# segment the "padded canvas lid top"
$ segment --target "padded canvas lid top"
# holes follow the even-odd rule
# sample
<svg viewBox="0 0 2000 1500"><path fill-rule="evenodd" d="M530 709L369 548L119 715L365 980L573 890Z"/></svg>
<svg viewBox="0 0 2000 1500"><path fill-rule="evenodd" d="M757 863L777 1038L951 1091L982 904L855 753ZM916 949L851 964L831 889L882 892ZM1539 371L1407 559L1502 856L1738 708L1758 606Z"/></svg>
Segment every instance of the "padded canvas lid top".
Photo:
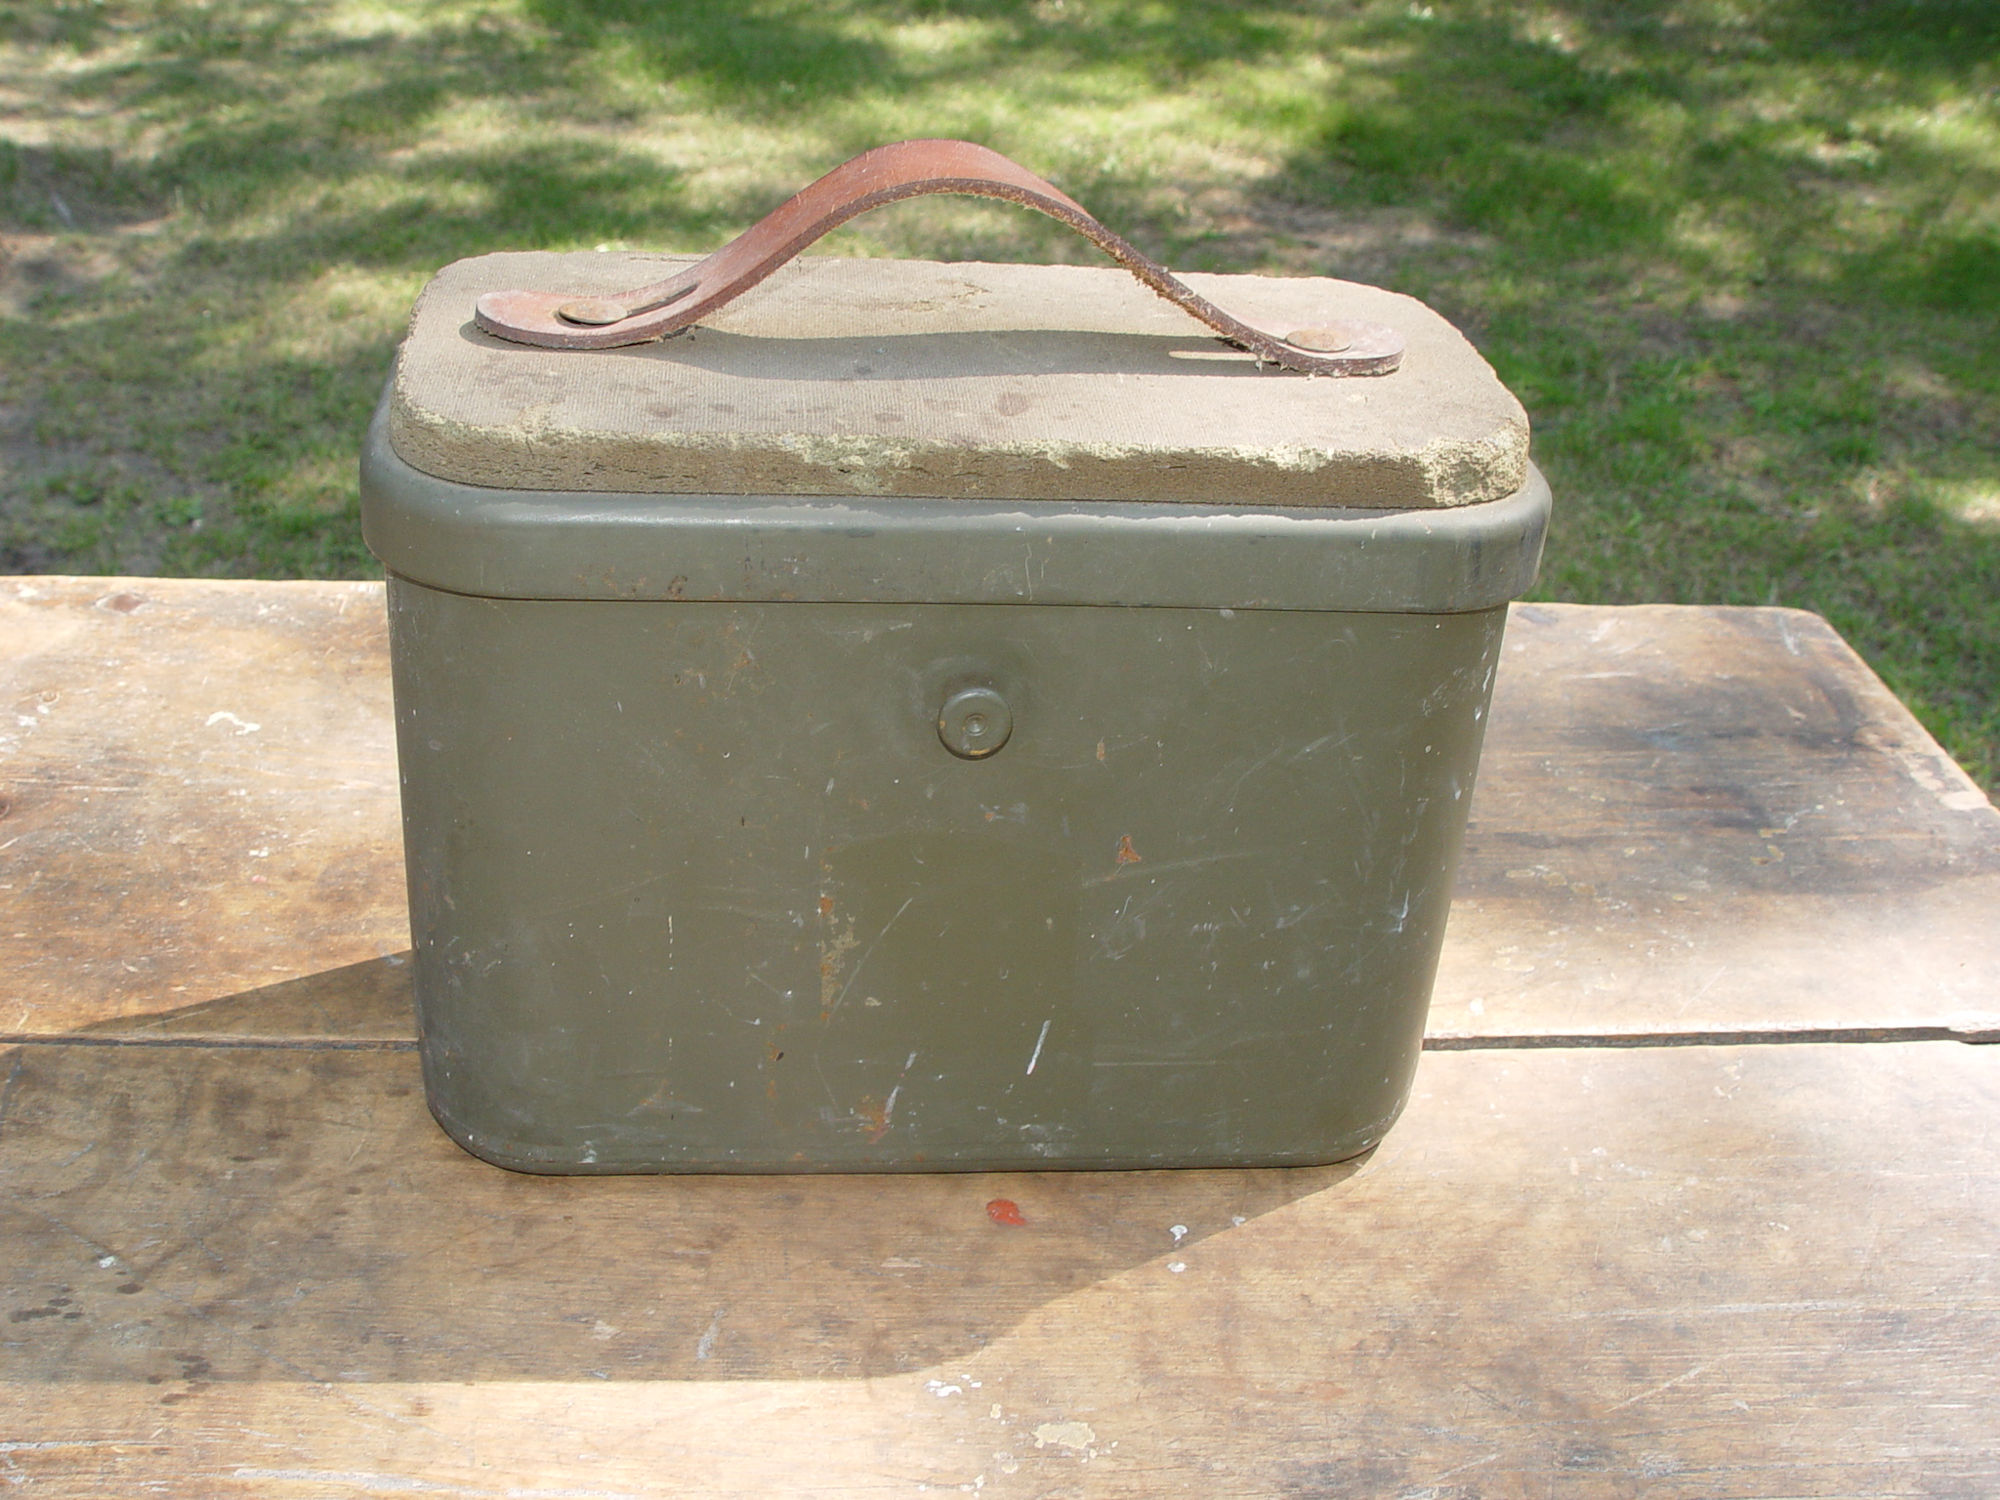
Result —
<svg viewBox="0 0 2000 1500"><path fill-rule="evenodd" d="M912 496L1004 500L1115 500L1251 506L1430 508L1489 502L1515 493L1527 477L1528 426L1522 409L1467 340L1419 301L1378 289L1330 279L1187 275L1194 288L1253 324L1292 329L1348 319L1390 324L1408 343L1401 369L1382 377L1308 377L1255 363L1117 269L800 258L693 329L659 342L597 351L550 350L505 342L472 326L477 295L518 286L604 295L665 274L695 257L509 252L449 265L422 294L398 360L388 416L393 448L412 467L458 483L514 489L681 494Z"/></svg>

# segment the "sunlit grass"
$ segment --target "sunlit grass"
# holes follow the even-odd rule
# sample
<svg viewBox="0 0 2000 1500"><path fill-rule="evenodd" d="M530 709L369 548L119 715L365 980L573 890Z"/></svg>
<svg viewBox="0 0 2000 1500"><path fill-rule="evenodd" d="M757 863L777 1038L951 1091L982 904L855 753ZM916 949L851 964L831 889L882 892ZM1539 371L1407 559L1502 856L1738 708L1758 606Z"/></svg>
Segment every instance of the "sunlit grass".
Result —
<svg viewBox="0 0 2000 1500"><path fill-rule="evenodd" d="M1425 297L1467 329L1526 402L1560 504L1541 593L1556 598L1794 604L1826 612L1989 788L2000 783L2000 7L1968 0L1692 0L1556 4L1359 0L498 0L63 0L0 10L0 566L276 575L367 573L351 491L354 450L412 296L445 260L499 248L712 248L813 175L868 145L919 134L978 138L1048 174L1153 253L1190 268L1357 275ZM827 244L837 253L1082 260L1095 253L1044 221L987 204L930 200L864 218Z"/></svg>

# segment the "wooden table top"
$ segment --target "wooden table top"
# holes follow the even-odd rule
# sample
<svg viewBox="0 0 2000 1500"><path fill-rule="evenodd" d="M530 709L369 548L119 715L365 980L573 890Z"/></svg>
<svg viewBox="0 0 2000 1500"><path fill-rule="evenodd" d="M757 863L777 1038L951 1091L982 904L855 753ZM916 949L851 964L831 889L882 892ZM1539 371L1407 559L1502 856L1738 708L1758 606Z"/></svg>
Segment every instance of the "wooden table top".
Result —
<svg viewBox="0 0 2000 1500"><path fill-rule="evenodd" d="M1415 1100L1383 1146L1355 1164L1281 1171L802 1178L529 1178L461 1153L427 1117L413 1049L386 645L379 585L40 578L0 579L0 1483L33 1495L731 1495L973 1492L985 1495L1610 1496L1979 1495L2000 1493L2000 1051L1964 1043L2000 1038L2000 815L1820 619L1784 609L1515 607ZM1024 1226L988 1217L994 1197L1018 1203Z"/></svg>

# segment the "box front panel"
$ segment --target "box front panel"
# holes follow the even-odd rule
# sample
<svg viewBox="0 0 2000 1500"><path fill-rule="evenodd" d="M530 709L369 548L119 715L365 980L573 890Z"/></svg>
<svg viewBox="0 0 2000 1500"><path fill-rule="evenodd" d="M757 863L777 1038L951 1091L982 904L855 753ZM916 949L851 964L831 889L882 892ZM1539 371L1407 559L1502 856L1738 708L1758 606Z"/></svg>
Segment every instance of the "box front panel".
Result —
<svg viewBox="0 0 2000 1500"><path fill-rule="evenodd" d="M490 1160L540 1170L763 1170L1278 1163L1334 1159L1372 1145L1400 1110L1415 1064L1505 611L1435 616L1172 609L503 601L446 594L392 578L390 600L424 1066L434 1110L458 1139Z"/></svg>

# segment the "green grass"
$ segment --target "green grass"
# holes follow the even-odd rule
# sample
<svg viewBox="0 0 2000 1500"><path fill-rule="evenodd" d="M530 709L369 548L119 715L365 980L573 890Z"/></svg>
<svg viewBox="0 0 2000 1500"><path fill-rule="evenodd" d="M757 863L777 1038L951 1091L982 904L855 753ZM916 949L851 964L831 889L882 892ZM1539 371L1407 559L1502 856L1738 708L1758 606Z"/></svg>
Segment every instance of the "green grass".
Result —
<svg viewBox="0 0 2000 1500"><path fill-rule="evenodd" d="M1041 170L1152 252L1183 268L1346 274L1415 292L1464 326L1527 404L1559 506L1540 595L1557 599L1791 604L1825 612L1988 789L2000 786L2000 7L1983 0L1590 0L1568 5L1307 0L404 0L47 0L0 6L0 236L0 569L365 576L352 478L356 443L414 293L443 261L504 247L713 247L819 171L870 144L922 134L977 138ZM1092 253L1041 220L992 205L931 199L860 220L825 247L841 253L1077 260Z"/></svg>

